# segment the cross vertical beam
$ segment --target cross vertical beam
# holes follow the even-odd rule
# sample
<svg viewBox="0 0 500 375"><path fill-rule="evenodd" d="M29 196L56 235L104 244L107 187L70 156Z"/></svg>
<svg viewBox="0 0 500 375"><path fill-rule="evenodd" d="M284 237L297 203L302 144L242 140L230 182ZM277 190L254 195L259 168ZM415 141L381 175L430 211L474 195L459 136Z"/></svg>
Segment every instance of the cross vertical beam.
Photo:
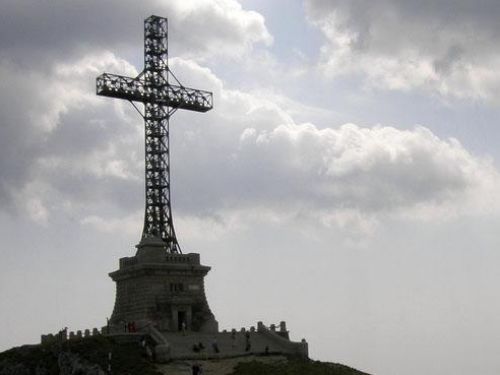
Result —
<svg viewBox="0 0 500 375"><path fill-rule="evenodd" d="M188 88L179 83L170 70L168 64L168 22L166 18L151 16L144 21L144 70L135 78L126 77L105 73L97 78L97 95L106 96L144 103L145 147L145 213L142 239L151 238L159 239L164 242L166 251L170 253L182 253L175 233L172 217L170 185L170 148L169 125L171 115L178 109L186 109L199 112L206 112L212 108L212 93L205 91ZM171 75L178 85L170 84L169 79Z"/></svg>
<svg viewBox="0 0 500 375"><path fill-rule="evenodd" d="M143 237L152 235L160 238L167 243L167 248L173 253L181 252L180 250L174 229L172 218L170 198L170 183L169 124L170 114L168 108L156 103L145 103L145 113L144 117L145 125L145 201L146 201L144 222ZM144 21L144 69L143 74L145 86L150 87L153 93L161 91L168 85L168 22L166 18L150 17Z"/></svg>

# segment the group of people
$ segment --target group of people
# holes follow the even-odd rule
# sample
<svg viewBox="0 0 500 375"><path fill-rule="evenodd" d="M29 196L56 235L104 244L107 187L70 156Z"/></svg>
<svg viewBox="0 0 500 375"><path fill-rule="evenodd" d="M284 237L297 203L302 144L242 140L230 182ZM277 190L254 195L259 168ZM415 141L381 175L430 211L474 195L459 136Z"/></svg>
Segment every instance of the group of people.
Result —
<svg viewBox="0 0 500 375"><path fill-rule="evenodd" d="M246 353L251 351L251 346L250 333L246 331L245 338L245 349ZM205 347L201 341L199 342L194 344L192 347L193 352L197 353L202 352L205 348ZM220 353L220 349L217 341L216 338L214 338L211 345L212 348L214 353ZM236 332L233 331L231 334L231 344L233 350L236 346Z"/></svg>
<svg viewBox="0 0 500 375"><path fill-rule="evenodd" d="M193 351L197 353L202 351L206 348L205 347L202 342L197 343L199 344L194 344L193 347Z"/></svg>
<svg viewBox="0 0 500 375"><path fill-rule="evenodd" d="M194 344L192 348L193 352L197 353L202 352L205 348L204 344L200 341L200 342ZM220 351L218 344L216 339L214 338L211 345L214 352L215 353L219 353Z"/></svg>

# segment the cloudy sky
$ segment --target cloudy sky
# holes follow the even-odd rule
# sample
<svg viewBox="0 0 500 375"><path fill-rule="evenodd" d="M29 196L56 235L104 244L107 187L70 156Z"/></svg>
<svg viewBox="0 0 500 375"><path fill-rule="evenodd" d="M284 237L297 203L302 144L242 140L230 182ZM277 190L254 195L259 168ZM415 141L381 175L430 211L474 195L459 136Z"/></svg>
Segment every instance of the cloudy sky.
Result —
<svg viewBox="0 0 500 375"><path fill-rule="evenodd" d="M249 326L261 320L269 324L287 320L293 339L307 338L312 358L343 363L376 374L498 374L500 370L500 271L500 202L500 130L498 122L500 115L500 3L496 0L374 0L148 0L140 2L128 0L0 0L0 234L2 240L0 270L0 350L39 340L39 335L67 326L74 330L102 326L112 311L115 288L107 273L117 269L119 257L132 255L141 235L143 215L143 122L129 103L95 96L95 77L104 71L134 76L142 70L143 19L152 14L169 17L171 68L185 85L214 91L214 109L206 114L177 113L172 122L173 203L175 228L184 252L200 252L204 263L213 267L206 281L209 302L222 328Z"/></svg>

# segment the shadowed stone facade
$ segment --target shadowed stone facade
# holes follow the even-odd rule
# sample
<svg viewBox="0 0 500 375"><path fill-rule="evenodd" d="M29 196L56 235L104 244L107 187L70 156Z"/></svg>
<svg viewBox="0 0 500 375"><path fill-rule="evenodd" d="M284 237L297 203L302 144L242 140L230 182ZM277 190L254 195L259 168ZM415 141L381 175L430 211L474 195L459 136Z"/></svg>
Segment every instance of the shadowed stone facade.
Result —
<svg viewBox="0 0 500 375"><path fill-rule="evenodd" d="M211 267L200 265L200 255L195 253L185 254L170 254L166 252L165 243L155 238L143 239L137 247L137 254L132 257L120 258L120 269L109 274L116 283L116 299L113 313L109 323L119 327L128 322L135 322L140 325L152 323L162 331L174 332L182 330L184 325L186 330L197 332L218 332L218 324L207 303L204 287L204 279Z"/></svg>

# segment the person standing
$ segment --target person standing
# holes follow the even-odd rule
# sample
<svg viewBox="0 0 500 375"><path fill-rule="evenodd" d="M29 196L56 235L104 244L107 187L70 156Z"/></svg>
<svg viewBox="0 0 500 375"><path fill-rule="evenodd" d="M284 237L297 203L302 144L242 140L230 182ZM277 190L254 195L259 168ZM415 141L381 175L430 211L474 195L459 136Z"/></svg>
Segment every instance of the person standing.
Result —
<svg viewBox="0 0 500 375"><path fill-rule="evenodd" d="M231 333L231 337L232 349L234 349L236 345L236 332L233 330Z"/></svg>
<svg viewBox="0 0 500 375"><path fill-rule="evenodd" d="M219 353L220 350L219 349L218 344L216 338L214 338L212 343L212 347L215 353Z"/></svg>
<svg viewBox="0 0 500 375"><path fill-rule="evenodd" d="M251 348L250 333L248 332L246 332L245 336L246 340L245 351L248 352L249 352Z"/></svg>

